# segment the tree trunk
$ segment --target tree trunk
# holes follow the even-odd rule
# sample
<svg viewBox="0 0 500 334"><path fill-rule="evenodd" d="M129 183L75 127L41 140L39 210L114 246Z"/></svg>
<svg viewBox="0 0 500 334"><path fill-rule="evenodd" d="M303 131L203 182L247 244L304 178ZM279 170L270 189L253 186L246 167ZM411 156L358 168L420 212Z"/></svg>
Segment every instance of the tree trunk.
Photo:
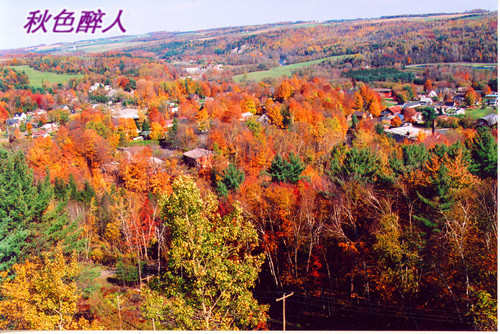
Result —
<svg viewBox="0 0 500 334"><path fill-rule="evenodd" d="M310 262L312 251L313 245L313 241L311 241L309 247L308 257L306 269L306 274L309 274L309 268Z"/></svg>
<svg viewBox="0 0 500 334"><path fill-rule="evenodd" d="M330 293L332 293L333 289L333 284L330 270L328 262L326 258L326 254L327 253L323 252L323 255L327 272L330 288Z"/></svg>
<svg viewBox="0 0 500 334"><path fill-rule="evenodd" d="M119 318L119 327L121 331L122 329L122 323L121 312L119 299L119 295L116 295L117 305L118 314Z"/></svg>
<svg viewBox="0 0 500 334"><path fill-rule="evenodd" d="M273 277L277 288L279 288L279 282L274 265L271 254L268 252L266 252L266 257L267 255L270 271Z"/></svg>
<svg viewBox="0 0 500 334"><path fill-rule="evenodd" d="M138 266L139 282L139 287L142 288L142 277L141 268L140 257L140 253L139 251L140 247L141 246L137 245L137 260Z"/></svg>

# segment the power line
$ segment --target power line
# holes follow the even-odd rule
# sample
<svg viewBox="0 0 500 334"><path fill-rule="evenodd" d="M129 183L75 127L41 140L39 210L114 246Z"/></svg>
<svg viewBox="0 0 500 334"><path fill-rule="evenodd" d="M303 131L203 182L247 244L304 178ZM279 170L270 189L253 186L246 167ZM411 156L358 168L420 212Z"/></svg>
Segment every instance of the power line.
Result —
<svg viewBox="0 0 500 334"><path fill-rule="evenodd" d="M460 319L460 315L458 313L446 310L438 310L430 309L424 310L412 307L382 304L378 304L367 302L362 302L354 305L351 300L345 300L328 297L318 297L308 296L304 294L297 293L294 298L289 299L289 303L297 305L311 306L322 309L328 308L344 312L351 313L360 313L386 317L420 320L425 321L443 322L447 323L464 324ZM281 292L274 292L257 290L253 292L262 299L271 300Z"/></svg>

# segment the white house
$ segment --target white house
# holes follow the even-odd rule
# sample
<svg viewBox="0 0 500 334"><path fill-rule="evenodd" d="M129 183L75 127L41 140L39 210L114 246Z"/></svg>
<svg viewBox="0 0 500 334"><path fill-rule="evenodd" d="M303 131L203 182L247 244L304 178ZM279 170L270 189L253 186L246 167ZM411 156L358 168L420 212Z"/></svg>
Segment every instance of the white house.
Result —
<svg viewBox="0 0 500 334"><path fill-rule="evenodd" d="M23 112L21 113L15 113L13 118L19 120L19 122L21 122L26 121L27 117L25 113Z"/></svg>
<svg viewBox="0 0 500 334"><path fill-rule="evenodd" d="M246 113L242 113L239 120L244 121L253 116L255 115L250 112L244 112Z"/></svg>
<svg viewBox="0 0 500 334"><path fill-rule="evenodd" d="M433 90L432 90L426 95L430 98L436 97L439 95Z"/></svg>

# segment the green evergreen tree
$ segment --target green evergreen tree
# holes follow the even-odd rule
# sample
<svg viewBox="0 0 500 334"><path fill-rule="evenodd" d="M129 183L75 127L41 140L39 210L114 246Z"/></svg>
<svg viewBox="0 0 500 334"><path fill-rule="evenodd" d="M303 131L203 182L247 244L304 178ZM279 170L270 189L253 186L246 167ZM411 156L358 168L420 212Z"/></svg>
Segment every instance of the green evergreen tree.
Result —
<svg viewBox="0 0 500 334"><path fill-rule="evenodd" d="M69 197L72 200L78 200L79 196L77 184L76 182L73 174L70 174L68 182L68 187L67 185Z"/></svg>
<svg viewBox="0 0 500 334"><path fill-rule="evenodd" d="M340 146L334 147L331 154L329 176L336 182L341 183L346 179L351 179L366 182L373 182L376 175L379 169L379 158L368 148L359 149L355 146L348 151L344 145Z"/></svg>
<svg viewBox="0 0 500 334"><path fill-rule="evenodd" d="M217 194L221 197L227 197L228 193L229 193L228 189L223 181L217 181L216 186L216 190Z"/></svg>
<svg viewBox="0 0 500 334"><path fill-rule="evenodd" d="M488 177L493 178L497 177L498 160L497 143L491 132L491 130L485 127L478 128L476 136L472 140L467 143L471 153L472 163L469 169L470 172L480 177L484 178Z"/></svg>
<svg viewBox="0 0 500 334"><path fill-rule="evenodd" d="M411 144L407 145L401 145L402 153L402 160L398 158L395 152L392 153L389 158L389 165L397 175L402 175L416 169L421 169L429 159L430 155L428 150L424 144L414 145L416 144Z"/></svg>
<svg viewBox="0 0 500 334"><path fill-rule="evenodd" d="M25 250L29 243L28 239L33 233L51 199L52 195L51 186L48 178L41 182L37 186L34 182L33 174L27 165L23 153L20 151L14 153L4 150L0 150L0 262L0 270L5 270L21 260L25 254Z"/></svg>
<svg viewBox="0 0 500 334"><path fill-rule="evenodd" d="M424 107L422 108L418 108L417 110L421 112L425 122L426 122L426 127L428 127L428 128L433 126L433 123L436 119L438 115L435 108L433 107Z"/></svg>
<svg viewBox="0 0 500 334"><path fill-rule="evenodd" d="M238 169L234 164L230 163L228 167L223 171L222 177L222 181L218 181L223 183L225 187L226 191L228 191L234 189L238 189L244 179L244 172ZM221 187L221 191L224 192L222 188ZM217 184L218 188L219 190L219 184L218 186Z"/></svg>
<svg viewBox="0 0 500 334"><path fill-rule="evenodd" d="M383 125L379 123L377 123L375 127L375 129L376 133L380 135L384 135L385 133Z"/></svg>
<svg viewBox="0 0 500 334"><path fill-rule="evenodd" d="M91 200L97 196L93 187L89 182L87 179L84 184L84 189L80 192L78 197L80 202L82 202L86 204L86 205L90 205Z"/></svg>
<svg viewBox="0 0 500 334"><path fill-rule="evenodd" d="M71 221L67 212L66 211L67 201L61 201L56 203L55 207L51 210L44 214L36 232L35 232L29 248L31 250L30 253L34 253L54 247L57 245L61 246L64 254L70 254L75 250L78 254L84 250L85 241L82 237L83 230L78 226L78 220Z"/></svg>
<svg viewBox="0 0 500 334"><path fill-rule="evenodd" d="M68 191L68 188L64 181L65 180L60 179L62 178L56 177L54 181L54 194L56 199L60 200L64 200Z"/></svg>
<svg viewBox="0 0 500 334"><path fill-rule="evenodd" d="M351 127L352 129L356 129L359 123L358 119L356 115L352 115L352 122Z"/></svg>
<svg viewBox="0 0 500 334"><path fill-rule="evenodd" d="M0 248L0 270L8 270L14 264L19 262L28 254L41 252L55 246L58 242L62 242L66 252L79 249L82 245L80 239L80 232L76 221L71 222L66 212L66 201L58 202L54 200L54 189L50 183L49 175L42 181L35 183L32 171L26 163L24 155L21 151L15 153L0 149L0 199ZM52 210L47 210L51 201L54 205Z"/></svg>
<svg viewBox="0 0 500 334"><path fill-rule="evenodd" d="M423 205L418 215L413 216L416 220L422 222L426 228L435 233L439 233L443 227L440 221L442 218L442 213L448 212L452 207L454 203L454 199L451 195L451 180L448 168L443 164L441 164L437 173L430 176L429 180L431 184L430 186L417 193L418 197Z"/></svg>
<svg viewBox="0 0 500 334"><path fill-rule="evenodd" d="M176 134L177 136L178 130L179 122L177 118L174 118L173 120L172 127L169 128L167 136L167 144L170 146L174 147L174 148L178 146L177 144Z"/></svg>
<svg viewBox="0 0 500 334"><path fill-rule="evenodd" d="M275 156L272 162L270 167L266 171L267 175L271 176L273 182L280 182L295 183L299 181L302 177L300 176L302 172L306 166L301 162L300 158L296 156L291 152L288 156L288 160L282 158L279 154Z"/></svg>

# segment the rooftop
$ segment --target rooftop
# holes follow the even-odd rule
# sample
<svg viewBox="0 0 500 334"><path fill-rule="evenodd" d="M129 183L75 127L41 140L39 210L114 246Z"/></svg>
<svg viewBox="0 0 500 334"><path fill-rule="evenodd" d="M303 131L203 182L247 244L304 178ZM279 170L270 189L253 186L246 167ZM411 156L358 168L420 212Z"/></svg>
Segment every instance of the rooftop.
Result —
<svg viewBox="0 0 500 334"><path fill-rule="evenodd" d="M210 150L208 150L200 148L196 148L196 149L191 150L184 153L183 155L188 157L190 158L197 159L206 156L211 155L214 153Z"/></svg>

